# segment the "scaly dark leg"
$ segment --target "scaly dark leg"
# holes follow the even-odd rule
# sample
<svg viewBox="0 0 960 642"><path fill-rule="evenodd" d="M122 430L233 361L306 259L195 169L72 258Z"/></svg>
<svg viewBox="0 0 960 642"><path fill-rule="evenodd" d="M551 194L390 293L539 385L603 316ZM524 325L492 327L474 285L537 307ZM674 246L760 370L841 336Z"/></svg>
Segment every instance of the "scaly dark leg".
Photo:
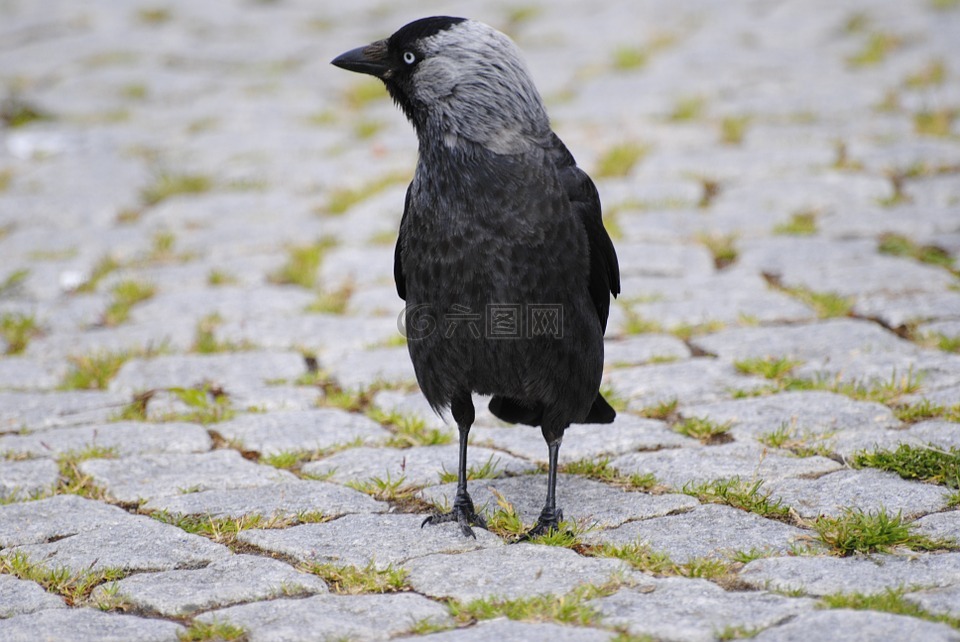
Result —
<svg viewBox="0 0 960 642"><path fill-rule="evenodd" d="M484 517L476 512L471 498L467 491L467 448L469 432L475 417L475 412L471 397L467 394L454 400L451 405L451 412L458 425L459 441L458 482L453 507L450 512L428 516L421 524L421 528L428 524L437 524L452 521L457 521L464 536L477 537L470 526L476 526L486 529L487 525Z"/></svg>
<svg viewBox="0 0 960 642"><path fill-rule="evenodd" d="M526 540L537 536L546 534L552 530L558 529L563 519L562 510L556 507L556 490L558 459L559 448L562 441L562 436L548 442L548 456L549 460L547 496L544 507L535 525L522 539Z"/></svg>

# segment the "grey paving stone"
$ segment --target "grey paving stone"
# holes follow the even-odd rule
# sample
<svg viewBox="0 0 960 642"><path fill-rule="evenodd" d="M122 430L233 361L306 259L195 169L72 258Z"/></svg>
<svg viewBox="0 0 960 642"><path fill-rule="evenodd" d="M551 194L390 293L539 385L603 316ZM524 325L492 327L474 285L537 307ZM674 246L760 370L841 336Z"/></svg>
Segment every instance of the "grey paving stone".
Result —
<svg viewBox="0 0 960 642"><path fill-rule="evenodd" d="M783 557L760 559L750 562L739 574L738 578L750 587L784 592L799 591L812 596L821 596L839 592L871 594L901 587L924 588L939 588L960 584L960 553L888 555L859 556L843 558L827 557Z"/></svg>
<svg viewBox="0 0 960 642"><path fill-rule="evenodd" d="M345 351L361 349L395 338L398 332L395 319L391 317L375 318L351 317L338 315L304 314L299 316L255 318L241 323L228 320L217 329L216 336L220 341L249 342L267 349L282 349L289 350L301 348L314 352L321 357L323 366L336 360L337 355Z"/></svg>
<svg viewBox="0 0 960 642"><path fill-rule="evenodd" d="M56 463L48 459L39 459L20 461L0 461L0 499L23 500L51 491L56 487L59 477L59 470Z"/></svg>
<svg viewBox="0 0 960 642"><path fill-rule="evenodd" d="M731 507L709 503L678 514L630 522L616 528L587 534L587 539L592 542L609 542L620 545L636 542L646 543L654 550L668 554L675 562L682 563L698 557L713 557L724 558L735 552L748 552L755 549L771 552L785 552L790 550L792 544L809 535L807 531Z"/></svg>
<svg viewBox="0 0 960 642"><path fill-rule="evenodd" d="M39 457L54 457L72 451L79 451L92 447L113 449L118 456L158 452L177 453L204 452L212 448L212 442L206 430L197 424L179 423L153 424L138 422L117 422L34 432L26 435L10 435L0 436L0 451Z"/></svg>
<svg viewBox="0 0 960 642"><path fill-rule="evenodd" d="M572 425L565 431L563 444L560 450L559 461L563 463L614 456L640 450L653 450L691 445L697 442L681 435L670 429L665 422L641 418L625 413L619 413L614 423L606 425ZM538 462L547 462L547 447L540 431L526 426L477 426L470 431L471 443L495 447L524 458Z"/></svg>
<svg viewBox="0 0 960 642"><path fill-rule="evenodd" d="M38 583L19 579L11 575L0 574L0 620L18 615L49 609L65 608L66 605L62 598L47 592Z"/></svg>
<svg viewBox="0 0 960 642"><path fill-rule="evenodd" d="M432 410L421 392L405 392L397 390L383 390L375 394L372 405L386 412L396 412L406 416L422 420L427 427L456 432L456 426L449 414L445 416L440 416ZM482 421L485 413L489 414L484 404L477 409L477 423Z"/></svg>
<svg viewBox="0 0 960 642"><path fill-rule="evenodd" d="M920 531L934 537L950 539L960 543L960 511L955 510L927 515L915 521L914 524Z"/></svg>
<svg viewBox="0 0 960 642"><path fill-rule="evenodd" d="M646 635L658 640L674 640L688 642L711 642L731 629L754 630L773 626L813 610L817 603L814 599L790 598L763 592L729 592L706 580L678 578L664 578L650 581L637 588L625 588L610 596L592 601L599 610L605 625L623 627L636 636Z"/></svg>
<svg viewBox="0 0 960 642"><path fill-rule="evenodd" d="M627 454L612 460L610 464L623 473L653 473L659 481L678 489L689 483L699 483L738 476L743 480L762 479L768 481L792 477L816 476L840 469L841 465L833 460L818 456L801 458L750 442L735 442L717 446L692 446L683 448Z"/></svg>
<svg viewBox="0 0 960 642"><path fill-rule="evenodd" d="M364 481L375 478L395 480L404 479L406 484L417 486L438 483L444 473L457 474L458 458L458 445L414 447L406 449L361 447L345 450L320 460L306 464L302 468L303 472L310 475L323 476L330 474L330 480L341 483L353 480ZM468 468L480 469L490 463L493 468L492 474L500 475L520 475L537 470L535 465L508 454L481 447L473 447L468 450Z"/></svg>
<svg viewBox="0 0 960 642"><path fill-rule="evenodd" d="M363 415L332 408L320 408L311 410L245 414L229 421L217 424L214 429L226 439L242 444L243 448L267 455L293 451L316 451L346 444L359 440L364 443L376 443L389 437L391 433L371 419Z"/></svg>
<svg viewBox="0 0 960 642"><path fill-rule="evenodd" d="M94 482L104 487L113 498L120 502L131 503L167 496L171 496L212 489L247 488L294 480L294 476L289 472L247 461L236 450L218 450L207 453L176 455L143 455L114 460L108 459L93 459L82 462L79 467L83 473L91 476Z"/></svg>
<svg viewBox="0 0 960 642"><path fill-rule="evenodd" d="M451 619L443 605L416 594L402 593L393 595L339 595L325 594L302 599L279 599L224 608L200 615L196 618L201 622L225 621L245 629L250 642L319 642L339 638L361 641L370 640L383 640L411 631L416 624L425 622L441 626L451 623Z"/></svg>
<svg viewBox="0 0 960 642"><path fill-rule="evenodd" d="M940 615L946 615L955 618L960 617L960 584L946 588L908 593L903 597L908 601L916 604L928 612Z"/></svg>
<svg viewBox="0 0 960 642"><path fill-rule="evenodd" d="M605 361L612 367L619 367L644 364L653 360L686 359L691 356L691 352L684 342L674 336L665 334L645 334L626 337L622 339L605 341Z"/></svg>
<svg viewBox="0 0 960 642"><path fill-rule="evenodd" d="M760 642L799 642L816 639L827 639L842 642L852 642L868 639L881 639L902 642L921 640L935 642L960 641L960 635L945 624L929 622L912 617L867 611L829 610L804 614L783 625L765 630L754 638Z"/></svg>
<svg viewBox="0 0 960 642"><path fill-rule="evenodd" d="M709 404L681 407L678 411L681 417L702 417L718 423L732 422L731 432L737 439L746 438L757 439L784 428L799 439L808 436L856 430L875 432L879 429L889 428L901 425L890 409L879 403L855 401L843 395L817 391L802 391L726 401Z"/></svg>
<svg viewBox="0 0 960 642"><path fill-rule="evenodd" d="M179 634L186 629L178 623L123 614L107 613L95 609L78 608L45 610L17 616L0 621L0 637L9 642L34 642L38 640L96 640L104 642L127 642L133 639L145 642L178 642Z"/></svg>
<svg viewBox="0 0 960 642"><path fill-rule="evenodd" d="M198 612L244 603L283 597L293 597L327 592L327 585L319 577L298 571L283 562L267 558L249 555L234 555L212 562L203 568L137 574L97 588L91 596L94 601L109 596L137 609L167 617L184 617Z"/></svg>
<svg viewBox="0 0 960 642"><path fill-rule="evenodd" d="M0 553L4 556L20 553L25 554L31 562L53 569L66 568L73 574L85 570L116 569L134 571L168 570L180 568L194 568L231 555L229 549L197 535L187 533L176 527L142 516L131 516L121 523L107 524L50 542L23 545L6 549Z"/></svg>
<svg viewBox="0 0 960 642"><path fill-rule="evenodd" d="M813 479L781 479L771 481L765 488L773 498L779 499L807 519L820 515L837 515L847 508L853 508L871 512L885 508L890 514L901 512L905 518L913 518L944 509L947 501L947 490L940 486L904 480L898 474L872 469L841 470Z"/></svg>
<svg viewBox="0 0 960 642"><path fill-rule="evenodd" d="M326 368L342 388L355 389L369 386L372 382L381 381L389 383L416 383L416 377L407 349L404 345L403 347L370 349L347 352L339 358L325 364Z"/></svg>
<svg viewBox="0 0 960 642"><path fill-rule="evenodd" d="M377 513L389 510L389 504L378 501L361 492L336 484L319 481L298 479L248 488L208 490L180 495L156 497L145 503L140 509L147 512L162 511L174 516L191 515L202 515L237 518L242 516L257 515L268 518L275 516L295 517L300 513L319 512L327 516L337 516L349 513Z"/></svg>
<svg viewBox="0 0 960 642"><path fill-rule="evenodd" d="M128 324L112 328L93 327L48 335L31 342L25 354L43 359L58 360L67 355L83 356L104 353L130 352L134 354L148 352L162 347L169 350L189 350L195 341L196 333L196 321L189 318L158 318L134 324Z"/></svg>
<svg viewBox="0 0 960 642"><path fill-rule="evenodd" d="M238 391L230 396L230 401L233 407L242 410L262 412L287 411L301 411L314 409L322 397L319 388L311 386L271 385L258 388L251 388Z"/></svg>
<svg viewBox="0 0 960 642"><path fill-rule="evenodd" d="M677 400L681 405L710 402L730 398L732 389L748 390L766 385L766 381L758 378L739 375L732 365L714 359L698 358L675 363L657 364L612 370L603 377L620 396L627 398L629 410L639 410L647 406Z"/></svg>
<svg viewBox="0 0 960 642"><path fill-rule="evenodd" d="M698 245L687 245L641 242L621 242L618 246L618 255L623 257L620 261L621 276L643 275L660 276L688 276L713 274L715 270L712 257L705 247Z"/></svg>
<svg viewBox="0 0 960 642"><path fill-rule="evenodd" d="M238 540L267 551L291 556L302 561L364 567L373 562L379 569L392 565L406 565L408 560L440 552L462 552L481 548L502 546L502 540L483 529L475 529L476 539L463 536L455 522L420 528L425 516L406 514L364 514L345 516L330 522L306 524L278 530L250 530L240 533ZM371 546L371 533L377 533L377 546Z"/></svg>
<svg viewBox="0 0 960 642"><path fill-rule="evenodd" d="M527 622L512 620L505 618L497 618L492 620L482 621L472 626L421 636L401 639L418 639L433 642L485 642L489 640L497 640L501 642L525 642L536 639L548 639L554 642L606 642L616 635L611 631L543 622Z"/></svg>
<svg viewBox="0 0 960 642"><path fill-rule="evenodd" d="M697 505L698 501L688 495L672 494L651 495L647 493L627 491L599 482L572 475L560 474L558 478L558 504L565 512L565 516L587 526L615 526L630 520L651 518L686 511ZM524 522L533 525L544 504L546 493L546 477L542 475L527 475L497 480L475 480L468 483L468 489L477 509L491 514L498 509L498 499L494 490L512 505ZM422 499L446 507L452 506L456 491L456 482L425 488L421 493Z"/></svg>
<svg viewBox="0 0 960 642"><path fill-rule="evenodd" d="M4 548L26 544L36 544L107 526L129 523L132 517L129 513L117 507L68 493L26 503L17 503L0 506L0 547Z"/></svg>
<svg viewBox="0 0 960 642"><path fill-rule="evenodd" d="M886 294L879 294L863 298L857 301L852 311L859 316L876 319L889 327L900 327L912 322L957 319L960 315L960 293L951 291L931 293L918 293L897 297Z"/></svg>
<svg viewBox="0 0 960 642"><path fill-rule="evenodd" d="M851 319L828 320L813 324L784 327L753 327L729 329L691 339L691 343L701 350L731 360L751 358L782 357L806 361L835 359L852 354L892 354L900 356L915 356L919 350L915 345L900 338L876 324L868 321Z"/></svg>
<svg viewBox="0 0 960 642"><path fill-rule="evenodd" d="M0 360L0 390L24 391L52 389L59 385L67 371L66 364L56 364L30 357L6 356Z"/></svg>
<svg viewBox="0 0 960 642"><path fill-rule="evenodd" d="M0 432L11 432L26 428L35 430L53 427L105 422L128 400L126 396L121 394L97 391L65 391L61 392L0 392Z"/></svg>
<svg viewBox="0 0 960 642"><path fill-rule="evenodd" d="M307 371L302 355L294 352L238 352L206 355L177 355L161 356L150 359L134 359L127 362L110 383L110 391L130 393L157 388L188 388L207 384L221 387L229 394L232 389L256 388L271 380L293 380Z"/></svg>
<svg viewBox="0 0 960 642"><path fill-rule="evenodd" d="M282 316L301 312L315 299L309 291L295 286L262 286L254 288L243 288L230 285L216 288L190 289L179 291L163 291L152 299L134 307L131 312L132 321L139 322L155 319L191 319L195 325L201 318L214 314L224 320L242 323L253 317L263 317ZM182 283L184 277L178 274L176 278ZM201 274L204 279L208 271L204 270Z"/></svg>
<svg viewBox="0 0 960 642"><path fill-rule="evenodd" d="M456 599L467 602L484 598L512 599L537 595L563 595L584 584L603 584L612 578L629 574L629 566L620 560L584 557L566 548L521 543L458 554L436 554L412 560L404 565L409 571L408 582L418 592L431 597Z"/></svg>

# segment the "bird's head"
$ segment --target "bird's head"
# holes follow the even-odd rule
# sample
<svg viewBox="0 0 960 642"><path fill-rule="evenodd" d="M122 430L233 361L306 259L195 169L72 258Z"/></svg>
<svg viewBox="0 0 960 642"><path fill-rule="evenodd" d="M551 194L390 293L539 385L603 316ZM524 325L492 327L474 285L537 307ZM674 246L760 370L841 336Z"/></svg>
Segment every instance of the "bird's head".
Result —
<svg viewBox="0 0 960 642"><path fill-rule="evenodd" d="M344 53L333 60L332 64L348 70L372 75L382 80L390 94L414 125L423 144L438 144L454 147L465 141L476 143L496 153L516 153L524 151L549 133L549 124L543 105L518 48L507 36L482 23L467 19L441 16L421 19L408 24L389 37Z"/></svg>

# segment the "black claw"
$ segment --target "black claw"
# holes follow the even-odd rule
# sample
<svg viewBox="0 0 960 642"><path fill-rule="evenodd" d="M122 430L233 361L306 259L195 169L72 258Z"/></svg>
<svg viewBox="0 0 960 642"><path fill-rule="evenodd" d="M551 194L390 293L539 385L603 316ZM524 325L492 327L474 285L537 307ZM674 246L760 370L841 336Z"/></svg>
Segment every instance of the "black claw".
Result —
<svg viewBox="0 0 960 642"><path fill-rule="evenodd" d="M421 528L428 524L433 525L453 521L457 522L464 536L477 538L471 526L487 529L487 524L485 518L476 512L471 501L468 498L464 501L456 501L451 512L434 514L425 518L421 525Z"/></svg>
<svg viewBox="0 0 960 642"><path fill-rule="evenodd" d="M550 511L544 510L541 514L536 524L526 533L517 540L518 542L529 541L537 537L545 535L555 530L559 530L560 525L563 520L563 514L561 509Z"/></svg>

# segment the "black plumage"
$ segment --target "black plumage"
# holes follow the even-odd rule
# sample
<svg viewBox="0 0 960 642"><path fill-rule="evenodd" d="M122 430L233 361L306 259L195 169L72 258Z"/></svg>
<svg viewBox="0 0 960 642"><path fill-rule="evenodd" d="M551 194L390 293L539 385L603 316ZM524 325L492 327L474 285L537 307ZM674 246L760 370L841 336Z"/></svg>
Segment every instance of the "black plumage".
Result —
<svg viewBox="0 0 960 642"><path fill-rule="evenodd" d="M557 456L565 429L572 423L610 423L617 414L599 393L603 362L603 340L611 298L621 290L615 249L603 225L599 195L593 183L551 128L539 95L514 44L506 36L481 23L460 18L436 17L412 22L387 39L347 52L332 62L339 67L379 77L414 126L420 143L416 173L407 191L396 250L394 271L398 295L405 300L409 351L422 392L435 410L450 409L460 431L459 482L452 512L427 518L425 524L457 519L465 534L473 534L470 525L484 525L466 489L467 436L474 419L473 392L492 396L489 409L504 421L539 426L548 445L549 465L547 500L532 534L556 527L562 516L555 503Z"/></svg>

